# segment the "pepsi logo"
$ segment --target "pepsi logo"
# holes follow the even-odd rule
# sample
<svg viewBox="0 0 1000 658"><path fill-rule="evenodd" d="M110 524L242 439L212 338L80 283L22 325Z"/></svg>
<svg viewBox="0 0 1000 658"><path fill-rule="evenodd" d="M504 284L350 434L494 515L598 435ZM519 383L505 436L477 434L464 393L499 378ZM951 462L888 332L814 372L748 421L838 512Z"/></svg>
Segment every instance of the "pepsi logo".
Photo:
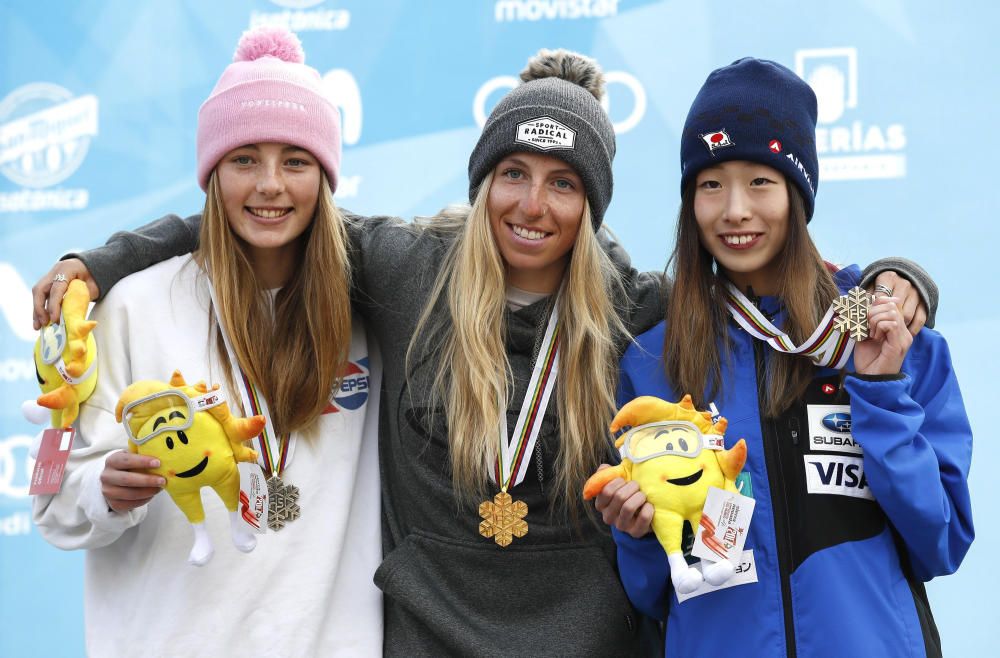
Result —
<svg viewBox="0 0 1000 658"><path fill-rule="evenodd" d="M829 414L822 418L822 422L823 426L832 431L843 433L849 433L851 430L851 415L848 413L838 413Z"/></svg>
<svg viewBox="0 0 1000 658"><path fill-rule="evenodd" d="M349 362L342 373L342 379L327 410L329 412L335 412L343 410L354 411L364 406L369 396L369 358L365 357L355 362Z"/></svg>

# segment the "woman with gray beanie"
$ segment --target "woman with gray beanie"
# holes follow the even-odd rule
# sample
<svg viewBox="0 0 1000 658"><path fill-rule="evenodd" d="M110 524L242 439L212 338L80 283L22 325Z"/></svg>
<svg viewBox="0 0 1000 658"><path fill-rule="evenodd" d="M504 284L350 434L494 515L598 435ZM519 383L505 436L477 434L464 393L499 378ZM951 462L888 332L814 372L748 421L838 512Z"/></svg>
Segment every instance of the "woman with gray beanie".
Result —
<svg viewBox="0 0 1000 658"><path fill-rule="evenodd" d="M615 407L616 362L632 335L649 327L665 314L662 275L636 273L624 253L600 229L613 189L614 130L600 103L604 79L595 61L575 53L542 51L528 63L519 85L495 107L469 160L469 206L453 207L410 225L389 217L351 218L353 301L380 343L384 362L380 441L384 560L374 576L385 600L385 651L387 655L636 655L642 651L640 623L617 578L615 548L605 529L589 521L579 493L586 477L603 461L617 460L605 429ZM118 234L107 246L80 255L103 293L126 271L195 247L197 218L166 218L133 234ZM71 278L85 273L72 261L55 269Z"/></svg>

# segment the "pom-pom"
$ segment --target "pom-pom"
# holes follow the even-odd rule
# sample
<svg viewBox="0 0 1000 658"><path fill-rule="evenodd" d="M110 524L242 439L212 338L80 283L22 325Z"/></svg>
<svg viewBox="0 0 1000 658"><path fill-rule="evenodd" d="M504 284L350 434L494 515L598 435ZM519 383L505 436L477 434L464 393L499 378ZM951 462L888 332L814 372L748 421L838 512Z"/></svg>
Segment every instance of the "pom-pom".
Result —
<svg viewBox="0 0 1000 658"><path fill-rule="evenodd" d="M299 38L293 33L283 27L271 26L264 26L244 32L240 39L233 58L233 62L246 61L252 61L268 55L290 63L304 63L305 55Z"/></svg>
<svg viewBox="0 0 1000 658"><path fill-rule="evenodd" d="M521 72L520 77L523 82L552 77L556 77L581 86L599 100L603 99L605 82L602 70L595 60L582 54L562 49L556 50L543 49L530 59L525 69Z"/></svg>

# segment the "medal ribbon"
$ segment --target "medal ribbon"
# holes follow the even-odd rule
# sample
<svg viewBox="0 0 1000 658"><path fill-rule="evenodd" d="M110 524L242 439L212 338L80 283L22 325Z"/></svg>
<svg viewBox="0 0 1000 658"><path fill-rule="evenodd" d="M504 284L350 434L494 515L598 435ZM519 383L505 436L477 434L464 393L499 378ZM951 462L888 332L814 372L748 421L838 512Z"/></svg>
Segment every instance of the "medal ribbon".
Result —
<svg viewBox="0 0 1000 658"><path fill-rule="evenodd" d="M556 299L550 314L542 342L538 352L519 416L512 436L508 440L506 406L500 403L499 450L492 475L494 482L500 486L502 492L506 492L509 487L518 485L524 480L530 460L524 457L532 453L539 434L545 409L548 405L558 372L559 323L558 310L561 293Z"/></svg>
<svg viewBox="0 0 1000 658"><path fill-rule="evenodd" d="M751 335L765 342L778 352L790 354L800 354L809 358L818 367L844 368L854 348L854 341L849 335L834 328L835 314L833 307L828 310L815 330L803 344L798 346L784 333L777 328L730 282L726 282L727 302L730 313L738 324Z"/></svg>
<svg viewBox="0 0 1000 658"><path fill-rule="evenodd" d="M219 307L212 284L209 282L209 290L218 328L225 344L235 384L239 390L245 411L249 415L262 415L265 419L265 427L257 438L259 461L267 477L280 476L290 461L294 446L294 435L278 436L275 431L266 400L242 370L237 359L218 312Z"/></svg>

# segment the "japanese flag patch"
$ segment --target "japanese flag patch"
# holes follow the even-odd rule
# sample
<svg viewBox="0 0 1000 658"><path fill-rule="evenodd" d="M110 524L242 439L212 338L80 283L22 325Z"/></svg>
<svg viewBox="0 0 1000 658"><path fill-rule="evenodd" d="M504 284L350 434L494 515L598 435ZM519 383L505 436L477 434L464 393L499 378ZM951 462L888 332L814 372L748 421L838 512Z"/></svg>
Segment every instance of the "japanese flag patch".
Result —
<svg viewBox="0 0 1000 658"><path fill-rule="evenodd" d="M710 152L715 153L713 152L719 149L735 145L724 128L717 131L699 135Z"/></svg>

